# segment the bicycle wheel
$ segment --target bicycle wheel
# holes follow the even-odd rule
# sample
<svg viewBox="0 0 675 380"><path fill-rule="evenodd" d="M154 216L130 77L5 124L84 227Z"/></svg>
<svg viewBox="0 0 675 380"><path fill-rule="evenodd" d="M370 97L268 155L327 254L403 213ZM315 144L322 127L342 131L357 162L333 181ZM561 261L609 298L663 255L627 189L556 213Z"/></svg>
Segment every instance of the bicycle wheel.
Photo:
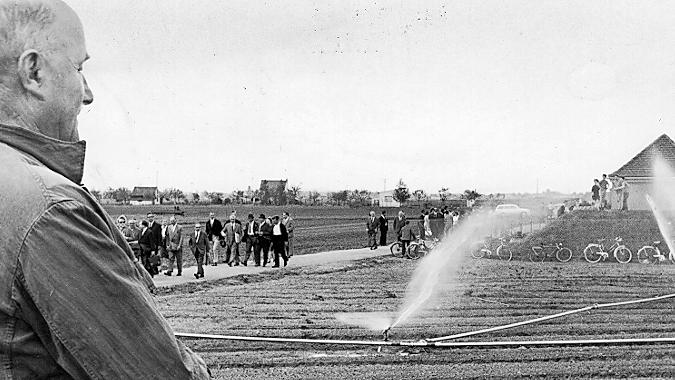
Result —
<svg viewBox="0 0 675 380"><path fill-rule="evenodd" d="M556 251L556 259L560 262L567 262L571 260L572 256L572 252L569 248L563 247Z"/></svg>
<svg viewBox="0 0 675 380"><path fill-rule="evenodd" d="M496 253L497 257L501 260L508 261L506 262L511 261L511 260L513 256L511 249L507 247L502 244L497 248Z"/></svg>
<svg viewBox="0 0 675 380"><path fill-rule="evenodd" d="M417 243L411 243L408 248L407 255L407 257L414 260L419 259L421 252L421 248L419 244Z"/></svg>
<svg viewBox="0 0 675 380"><path fill-rule="evenodd" d="M632 258L632 253L628 247L624 246L619 246L613 252L614 256L619 263L625 264L630 262Z"/></svg>
<svg viewBox="0 0 675 380"><path fill-rule="evenodd" d="M584 250L584 257L587 262L591 263L595 263L599 262L602 256L600 253L602 251L600 246L596 244L589 244Z"/></svg>
<svg viewBox="0 0 675 380"><path fill-rule="evenodd" d="M396 241L398 242L394 242L390 247L390 250L393 256L395 257L402 258L403 256L402 246L400 242Z"/></svg>
<svg viewBox="0 0 675 380"><path fill-rule="evenodd" d="M543 262L546 256L546 254L543 248L542 247L538 247L534 246L536 247L532 247L530 252L529 253L529 257L530 261L535 263L539 262Z"/></svg>
<svg viewBox="0 0 675 380"><path fill-rule="evenodd" d="M485 257L486 253L489 252L482 244L481 246L479 246L472 248L471 253L472 257L476 259L480 259L484 257Z"/></svg>
<svg viewBox="0 0 675 380"><path fill-rule="evenodd" d="M644 246L638 250L637 255L638 262L644 264L655 264L658 260L657 256L657 252L655 248L651 246Z"/></svg>

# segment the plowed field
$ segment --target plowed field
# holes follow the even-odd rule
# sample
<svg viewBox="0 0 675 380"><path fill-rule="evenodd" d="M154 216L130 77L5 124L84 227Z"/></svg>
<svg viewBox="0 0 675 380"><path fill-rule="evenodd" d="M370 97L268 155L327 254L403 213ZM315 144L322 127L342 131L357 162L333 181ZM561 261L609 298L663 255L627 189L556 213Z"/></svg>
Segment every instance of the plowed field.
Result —
<svg viewBox="0 0 675 380"><path fill-rule="evenodd" d="M589 347L579 348L417 349L336 346L184 340L187 344L204 357L218 379L335 379L393 378L400 379L532 377L537 378L671 378L675 372L675 356L672 345ZM334 318L337 312L395 312L404 298L406 285L417 262L386 257L353 263L309 268L291 268L266 274L228 279L198 287L183 288L157 296L160 308L176 331L238 335L374 340L382 338L378 332L343 325ZM675 292L675 266L622 265L611 263L592 265L584 262L556 263L502 262L494 260L469 260L462 266L458 282L444 285L439 300L429 312L392 331L391 340L415 340L486 328L601 303L648 297ZM651 337L675 336L675 301L671 300L581 313L537 324L475 337L467 340L528 340Z"/></svg>

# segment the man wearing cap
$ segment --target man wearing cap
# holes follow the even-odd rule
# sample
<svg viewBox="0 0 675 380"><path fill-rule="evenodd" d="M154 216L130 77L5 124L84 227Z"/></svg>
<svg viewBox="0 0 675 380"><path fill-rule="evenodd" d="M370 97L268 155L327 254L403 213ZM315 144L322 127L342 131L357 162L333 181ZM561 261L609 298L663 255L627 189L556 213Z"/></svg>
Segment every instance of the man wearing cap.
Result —
<svg viewBox="0 0 675 380"><path fill-rule="evenodd" d="M209 248L208 240L205 233L201 231L201 224L196 222L195 227L195 232L191 236L189 240L189 246L196 260L198 268L196 273L194 274L195 278L199 279L204 277L203 261L205 256L208 252Z"/></svg>
<svg viewBox="0 0 675 380"><path fill-rule="evenodd" d="M245 266L247 266L251 253L257 249L258 245L258 239L255 232L259 230L259 225L257 221L255 221L253 214L248 214L248 221L245 226L244 229L243 241L246 243L245 254L242 263ZM254 260L256 266L260 266L259 253L258 251L258 260Z"/></svg>
<svg viewBox="0 0 675 380"><path fill-rule="evenodd" d="M257 267L260 265L261 257L261 250L263 255L262 260L262 266L264 267L268 263L270 244L271 246L273 228L264 214L259 214L259 227L256 233L258 240L258 246L255 250L254 255L254 259Z"/></svg>
<svg viewBox="0 0 675 380"><path fill-rule="evenodd" d="M60 0L0 0L0 212L0 324L4 332L0 335L0 379L170 379L209 379L209 374L203 360L177 340L170 326L160 313L150 292L154 286L147 272L134 261L134 255L114 221L89 192L81 186L86 144L78 138L77 117L82 106L92 103L93 97L82 72L83 63L88 57L82 24L73 10Z"/></svg>

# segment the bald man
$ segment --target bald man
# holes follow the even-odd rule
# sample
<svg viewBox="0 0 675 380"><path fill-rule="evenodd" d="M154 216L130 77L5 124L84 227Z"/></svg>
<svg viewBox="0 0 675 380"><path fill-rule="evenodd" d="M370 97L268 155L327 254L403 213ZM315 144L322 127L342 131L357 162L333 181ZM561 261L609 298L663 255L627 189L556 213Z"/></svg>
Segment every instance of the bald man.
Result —
<svg viewBox="0 0 675 380"><path fill-rule="evenodd" d="M61 378L86 379L205 379L210 377L204 362L175 338L171 328L159 312L151 295L152 282L147 273L138 263L124 237L110 217L81 184L86 143L78 140L77 117L82 106L92 103L93 96L82 73L82 65L88 58L82 25L77 15L61 1L0 0L0 163L0 324L3 332L0 336L0 378L11 379Z"/></svg>

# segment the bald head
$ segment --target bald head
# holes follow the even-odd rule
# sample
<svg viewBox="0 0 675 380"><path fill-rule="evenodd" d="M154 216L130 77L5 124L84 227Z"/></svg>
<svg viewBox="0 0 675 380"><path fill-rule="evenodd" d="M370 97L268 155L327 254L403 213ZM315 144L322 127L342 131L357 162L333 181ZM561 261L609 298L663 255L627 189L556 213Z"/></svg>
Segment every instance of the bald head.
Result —
<svg viewBox="0 0 675 380"><path fill-rule="evenodd" d="M0 95L2 99L0 106L0 122L29 129L60 140L75 141L79 139L77 128L77 117L83 104L90 104L94 99L81 72L83 62L88 58L82 24L73 10L60 0L0 0Z"/></svg>

